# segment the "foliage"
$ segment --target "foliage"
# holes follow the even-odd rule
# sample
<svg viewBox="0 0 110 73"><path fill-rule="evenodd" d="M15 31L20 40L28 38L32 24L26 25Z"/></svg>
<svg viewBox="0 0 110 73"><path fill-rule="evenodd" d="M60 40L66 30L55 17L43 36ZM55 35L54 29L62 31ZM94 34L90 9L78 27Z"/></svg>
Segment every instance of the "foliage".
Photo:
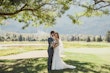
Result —
<svg viewBox="0 0 110 73"><path fill-rule="evenodd" d="M110 42L110 31L108 31L106 35L106 41L109 42Z"/></svg>
<svg viewBox="0 0 110 73"><path fill-rule="evenodd" d="M22 22L26 24L23 28L23 29L29 26L30 25L36 26L36 27L42 24L46 26L50 26L54 25L57 17L61 17L70 7L71 6L78 6L84 9L85 10L81 12L73 15L68 15L70 19L71 19L74 24L80 24L81 22L79 20L80 18L85 16L87 17L96 16L100 16L104 14L110 14L109 11L110 13L109 9L110 5L110 0L93 0L90 2L82 0L0 0L0 24L3 24L4 20L11 19L18 20L16 21Z"/></svg>
<svg viewBox="0 0 110 73"><path fill-rule="evenodd" d="M1 33L0 38L0 40L1 42L5 41L9 41L7 42L12 41L47 41L47 40L49 36L49 34L45 33L39 33L41 34L33 33L21 33L7 32L2 32L1 30L0 35ZM91 41L95 42L93 41L99 42L103 42L106 38L106 36L103 37L101 36L96 35L99 37L97 37L94 35L83 35L81 34L77 35L73 34L75 35L60 35L60 36L63 42L64 41L85 41L89 40L90 37L90 41ZM109 38L108 39L109 41Z"/></svg>
<svg viewBox="0 0 110 73"><path fill-rule="evenodd" d="M87 42L90 42L91 40L89 36L88 35Z"/></svg>
<svg viewBox="0 0 110 73"><path fill-rule="evenodd" d="M94 36L93 39L94 43L96 40Z"/></svg>
<svg viewBox="0 0 110 73"><path fill-rule="evenodd" d="M2 32L0 34L2 35L0 35L0 41L40 41L41 40L41 41L46 41L48 37L48 35L45 35L45 37L43 36L42 35L44 35L43 33L42 35L37 35L36 33L27 33L27 34L26 33ZM43 39L43 40L42 40Z"/></svg>
<svg viewBox="0 0 110 73"><path fill-rule="evenodd" d="M77 2L76 3L72 5L80 6L79 7L83 9L82 11L78 12L77 13L72 15L68 15L70 19L71 19L74 24L81 24L80 18L81 19L83 17L91 17L96 16L109 15L110 13L110 8L109 10L110 4L110 0L89 0L91 1L87 0L89 1L79 0L73 0Z"/></svg>
<svg viewBox="0 0 110 73"><path fill-rule="evenodd" d="M40 26L38 25L43 24L47 26L54 25L55 23L56 17L60 17L61 15L65 13L65 11L69 9L72 2L72 0L0 0L0 22L4 21L2 20L10 19L14 19L20 22L23 22L27 24L23 27L24 30L24 28L29 26L30 24L34 26Z"/></svg>
<svg viewBox="0 0 110 73"><path fill-rule="evenodd" d="M101 36L97 37L97 42L99 42L103 41Z"/></svg>

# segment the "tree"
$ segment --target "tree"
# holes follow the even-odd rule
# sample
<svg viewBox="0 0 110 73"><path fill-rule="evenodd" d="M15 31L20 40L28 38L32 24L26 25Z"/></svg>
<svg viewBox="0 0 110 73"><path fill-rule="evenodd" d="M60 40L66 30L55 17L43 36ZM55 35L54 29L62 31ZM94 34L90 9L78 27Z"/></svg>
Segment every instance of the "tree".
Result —
<svg viewBox="0 0 110 73"><path fill-rule="evenodd" d="M21 34L19 37L19 41L23 41L23 38Z"/></svg>
<svg viewBox="0 0 110 73"><path fill-rule="evenodd" d="M110 14L110 9L109 11L110 4L110 0L91 0L91 2L85 2L84 4L84 0L78 0L81 2L77 2L77 0L75 0L77 4L75 5L77 6L79 6L85 9L81 12L77 13L74 15L68 15L71 20L72 18L72 22L75 23L80 24L79 18L80 19L82 17L86 17L84 16L88 17L97 16L107 15ZM90 0L88 0L88 1L89 1ZM83 2L83 3L82 4L82 2ZM107 7L108 7L108 8L107 9Z"/></svg>
<svg viewBox="0 0 110 73"><path fill-rule="evenodd" d="M99 16L103 14L110 14L109 11L110 13L109 9L110 5L110 0L91 0L91 2L88 2L90 0L84 0L86 1L85 3L81 3L85 1L83 0L0 0L0 22L2 25L3 20L10 19L14 19L20 22L23 22L27 24L23 27L24 30L24 28L29 26L30 25L37 26L41 24L43 24L47 26L54 25L55 23L55 21L57 17L61 17L61 15L65 13L70 7L70 6L74 5L72 6L79 6L83 8L84 8L82 12L80 13L79 13L72 15L68 15L70 19L71 19L73 23L78 23L79 25L79 19L84 16L88 17L95 16Z"/></svg>
<svg viewBox="0 0 110 73"><path fill-rule="evenodd" d="M103 41L101 36L97 37L97 42L99 42Z"/></svg>
<svg viewBox="0 0 110 73"><path fill-rule="evenodd" d="M0 36L0 41L5 41L5 38L2 36Z"/></svg>
<svg viewBox="0 0 110 73"><path fill-rule="evenodd" d="M94 43L96 40L96 38L94 36L93 39Z"/></svg>
<svg viewBox="0 0 110 73"><path fill-rule="evenodd" d="M91 40L89 36L87 38L87 42L90 42Z"/></svg>
<svg viewBox="0 0 110 73"><path fill-rule="evenodd" d="M13 37L12 41L16 41L17 37L17 35L13 34L12 39Z"/></svg>
<svg viewBox="0 0 110 73"><path fill-rule="evenodd" d="M80 37L78 35L77 40L78 41L80 41Z"/></svg>
<svg viewBox="0 0 110 73"><path fill-rule="evenodd" d="M1 35L0 37L0 41L3 41L3 39Z"/></svg>
<svg viewBox="0 0 110 73"><path fill-rule="evenodd" d="M110 31L108 31L106 35L106 41L109 42L110 42Z"/></svg>
<svg viewBox="0 0 110 73"><path fill-rule="evenodd" d="M72 35L71 41L74 41L75 39L74 35L73 37Z"/></svg>
<svg viewBox="0 0 110 73"><path fill-rule="evenodd" d="M71 4L72 4L72 0L0 0L0 20L6 19L5 20L10 18L13 19L20 21L18 22L23 22L27 24L23 27L23 28L27 27L30 23L34 26L37 26L41 24L45 24L47 26L53 25L55 23L56 17L60 17L61 15L65 13L65 11L69 9Z"/></svg>

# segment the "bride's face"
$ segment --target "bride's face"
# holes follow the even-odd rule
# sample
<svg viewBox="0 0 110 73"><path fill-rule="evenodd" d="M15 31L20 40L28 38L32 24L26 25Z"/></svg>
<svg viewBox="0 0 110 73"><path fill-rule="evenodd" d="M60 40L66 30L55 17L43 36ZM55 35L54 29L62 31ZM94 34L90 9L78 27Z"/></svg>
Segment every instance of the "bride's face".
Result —
<svg viewBox="0 0 110 73"><path fill-rule="evenodd" d="M58 36L56 32L55 34L55 38L58 38Z"/></svg>

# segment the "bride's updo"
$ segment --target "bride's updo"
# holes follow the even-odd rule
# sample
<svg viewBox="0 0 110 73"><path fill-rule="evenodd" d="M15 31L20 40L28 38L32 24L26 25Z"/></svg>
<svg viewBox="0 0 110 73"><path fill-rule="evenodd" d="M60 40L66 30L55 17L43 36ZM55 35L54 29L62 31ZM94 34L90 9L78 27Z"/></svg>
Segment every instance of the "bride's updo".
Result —
<svg viewBox="0 0 110 73"><path fill-rule="evenodd" d="M56 35L59 40L59 33L57 32L55 32L55 37Z"/></svg>

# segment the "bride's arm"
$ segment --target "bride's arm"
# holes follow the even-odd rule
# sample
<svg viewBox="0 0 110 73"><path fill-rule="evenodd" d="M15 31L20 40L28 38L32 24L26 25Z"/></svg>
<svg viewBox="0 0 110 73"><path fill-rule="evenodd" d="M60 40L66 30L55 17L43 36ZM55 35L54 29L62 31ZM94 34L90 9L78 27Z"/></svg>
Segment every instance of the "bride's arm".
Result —
<svg viewBox="0 0 110 73"><path fill-rule="evenodd" d="M57 48L55 47L59 46L59 40L57 38L55 45L54 43L53 48Z"/></svg>

